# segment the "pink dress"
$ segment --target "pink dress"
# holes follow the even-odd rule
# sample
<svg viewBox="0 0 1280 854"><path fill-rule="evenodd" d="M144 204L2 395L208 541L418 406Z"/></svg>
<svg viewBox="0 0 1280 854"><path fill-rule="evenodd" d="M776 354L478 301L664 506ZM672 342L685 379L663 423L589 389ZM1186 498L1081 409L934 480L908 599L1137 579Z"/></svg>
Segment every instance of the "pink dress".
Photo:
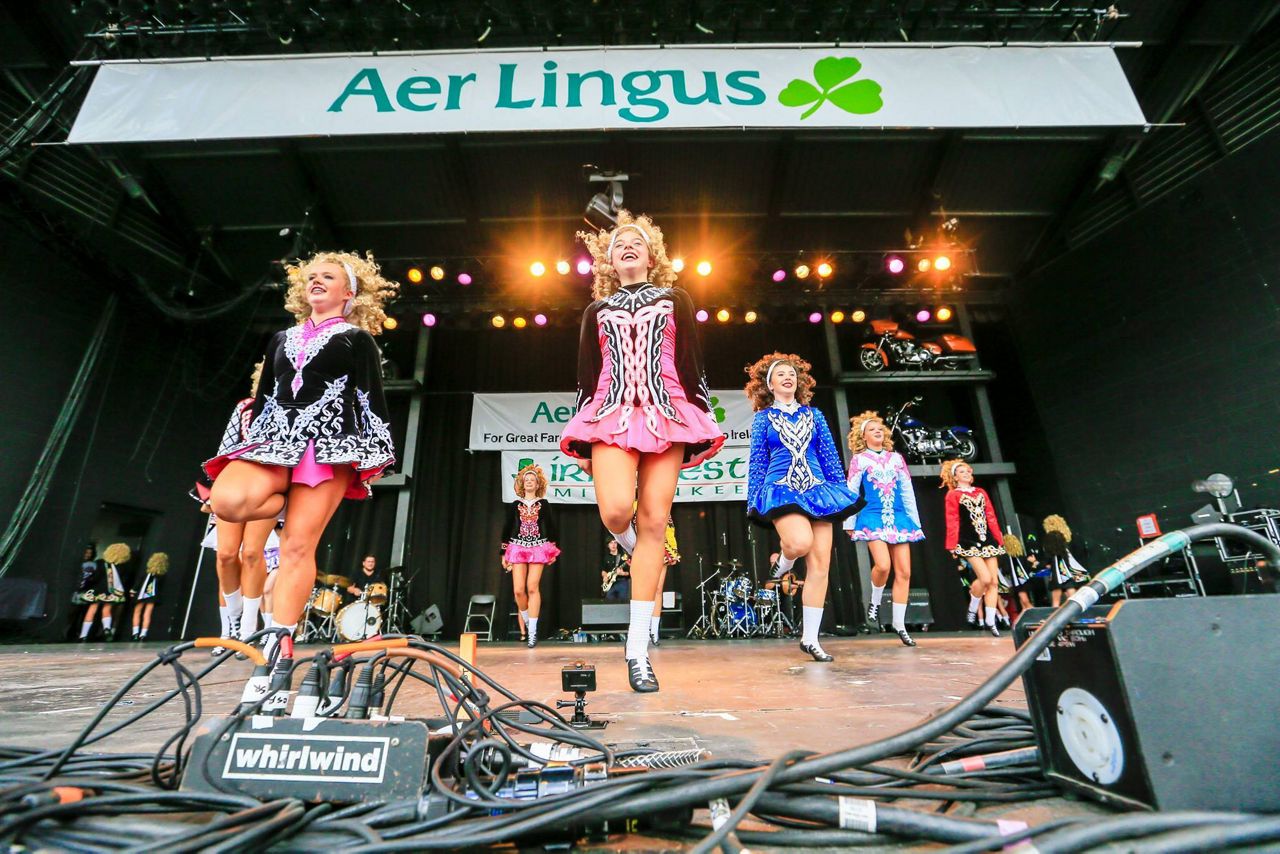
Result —
<svg viewBox="0 0 1280 854"><path fill-rule="evenodd" d="M560 448L565 454L589 460L593 443L604 443L643 453L662 453L676 443L684 444L683 468L694 466L718 452L726 437L715 421L703 371L691 301L686 291L644 283L620 289L608 297L591 303L584 315L579 353L578 409L561 436Z"/></svg>

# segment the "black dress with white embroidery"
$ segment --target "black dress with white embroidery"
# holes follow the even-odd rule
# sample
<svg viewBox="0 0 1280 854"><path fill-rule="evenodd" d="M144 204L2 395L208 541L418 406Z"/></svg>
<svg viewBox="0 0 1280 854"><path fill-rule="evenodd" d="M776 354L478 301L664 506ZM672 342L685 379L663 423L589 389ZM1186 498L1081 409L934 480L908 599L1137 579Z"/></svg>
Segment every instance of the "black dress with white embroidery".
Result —
<svg viewBox="0 0 1280 854"><path fill-rule="evenodd" d="M395 453L381 380L380 353L371 335L341 318L334 318L315 325L310 320L275 334L268 345L258 396L253 403L247 435L205 463L206 472L214 479L232 459L294 468L305 462L333 466L351 465L357 473L346 493L346 498L366 498L370 491L368 480L394 464Z"/></svg>

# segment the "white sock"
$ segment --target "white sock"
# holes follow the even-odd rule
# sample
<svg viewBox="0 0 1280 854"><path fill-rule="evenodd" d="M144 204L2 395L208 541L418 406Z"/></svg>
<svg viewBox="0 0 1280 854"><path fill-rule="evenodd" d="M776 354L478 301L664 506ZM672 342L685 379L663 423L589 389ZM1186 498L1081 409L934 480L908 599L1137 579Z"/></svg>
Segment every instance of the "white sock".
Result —
<svg viewBox="0 0 1280 854"><path fill-rule="evenodd" d="M659 639L661 614L657 616L651 616L650 621L650 631L651 639Z"/></svg>
<svg viewBox="0 0 1280 854"><path fill-rule="evenodd" d="M870 604L877 606L881 604L882 597L886 586L881 586L877 587L873 585L871 591L871 600Z"/></svg>
<svg viewBox="0 0 1280 854"><path fill-rule="evenodd" d="M996 624L997 613L998 613L996 608L988 608L986 611L986 625L993 626Z"/></svg>
<svg viewBox="0 0 1280 854"><path fill-rule="evenodd" d="M627 635L625 657L629 660L648 658L647 651L649 643L649 630L655 601L644 601L632 599L630 603L630 614L629 627Z"/></svg>
<svg viewBox="0 0 1280 854"><path fill-rule="evenodd" d="M977 611L983 597L978 596L972 596L971 594L968 609L968 615L974 615Z"/></svg>
<svg viewBox="0 0 1280 854"><path fill-rule="evenodd" d="M92 621L82 623L82 627L80 635L81 639L87 638L91 630L92 626Z"/></svg>
<svg viewBox="0 0 1280 854"><path fill-rule="evenodd" d="M113 617L103 617L102 620L102 624L104 631L108 633L112 630L113 622Z"/></svg>
<svg viewBox="0 0 1280 854"><path fill-rule="evenodd" d="M537 627L538 617L528 617L526 621L527 627L527 633L530 638L536 638L537 634Z"/></svg>
<svg viewBox="0 0 1280 854"><path fill-rule="evenodd" d="M142 628L138 634L139 639L145 639L147 635L148 629Z"/></svg>
<svg viewBox="0 0 1280 854"><path fill-rule="evenodd" d="M526 610L520 610L519 613L521 618L526 625L526 627L529 620L529 612Z"/></svg>
<svg viewBox="0 0 1280 854"><path fill-rule="evenodd" d="M240 628L240 640L244 641L257 631L257 624L261 603L261 597L243 597L243 610Z"/></svg>
<svg viewBox="0 0 1280 854"><path fill-rule="evenodd" d="M263 621L263 629L269 629L273 627L273 616L272 612L266 611L262 611L261 614Z"/></svg>
<svg viewBox="0 0 1280 854"><path fill-rule="evenodd" d="M907 603L898 603L894 602L892 605L892 627L897 631L905 631L905 616L907 607Z"/></svg>
<svg viewBox="0 0 1280 854"><path fill-rule="evenodd" d="M824 611L823 607L802 606L803 617L802 630L802 644L820 648L818 637Z"/></svg>
<svg viewBox="0 0 1280 854"><path fill-rule="evenodd" d="M624 550L629 554L633 554L636 544L636 532L634 526L629 524L624 532L616 533L611 532L615 539Z"/></svg>
<svg viewBox="0 0 1280 854"><path fill-rule="evenodd" d="M778 561L774 571L774 577L779 578L792 570L796 559L787 557L780 552Z"/></svg>
<svg viewBox="0 0 1280 854"><path fill-rule="evenodd" d="M219 637L228 637L230 630L230 617L227 606L223 605L224 606L219 606L219 610L221 623L221 629Z"/></svg>
<svg viewBox="0 0 1280 854"><path fill-rule="evenodd" d="M223 596L226 602L227 613L230 618L235 618L240 616L243 611L243 598L240 587L230 593L224 593Z"/></svg>

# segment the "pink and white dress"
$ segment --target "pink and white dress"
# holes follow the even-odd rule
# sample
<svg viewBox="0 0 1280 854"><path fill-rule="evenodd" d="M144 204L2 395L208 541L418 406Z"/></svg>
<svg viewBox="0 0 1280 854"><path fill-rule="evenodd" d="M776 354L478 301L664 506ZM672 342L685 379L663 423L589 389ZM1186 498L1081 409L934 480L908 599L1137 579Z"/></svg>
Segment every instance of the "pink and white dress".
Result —
<svg viewBox="0 0 1280 854"><path fill-rule="evenodd" d="M716 454L726 439L714 418L703 370L692 303L686 291L643 283L622 288L608 297L591 303L584 314L579 352L578 411L565 428L559 445L565 454L589 460L593 443L604 443L643 453L662 453L675 444L684 444L683 468L691 467Z"/></svg>
<svg viewBox="0 0 1280 854"><path fill-rule="evenodd" d="M551 503L544 498L533 499L517 498L509 507L500 548L507 564L528 563L548 564L561 553L555 541L558 536L556 522Z"/></svg>

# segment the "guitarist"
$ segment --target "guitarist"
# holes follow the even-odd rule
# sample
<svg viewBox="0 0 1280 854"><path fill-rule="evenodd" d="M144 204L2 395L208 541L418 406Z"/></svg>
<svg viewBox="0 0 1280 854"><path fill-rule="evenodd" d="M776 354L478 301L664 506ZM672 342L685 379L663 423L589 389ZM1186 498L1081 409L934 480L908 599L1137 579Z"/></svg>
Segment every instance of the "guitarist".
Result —
<svg viewBox="0 0 1280 854"><path fill-rule="evenodd" d="M609 601L629 601L631 584L630 569L630 555L620 549L616 540L609 539L604 563L604 567L601 571L602 579L602 589L605 594L605 599Z"/></svg>

